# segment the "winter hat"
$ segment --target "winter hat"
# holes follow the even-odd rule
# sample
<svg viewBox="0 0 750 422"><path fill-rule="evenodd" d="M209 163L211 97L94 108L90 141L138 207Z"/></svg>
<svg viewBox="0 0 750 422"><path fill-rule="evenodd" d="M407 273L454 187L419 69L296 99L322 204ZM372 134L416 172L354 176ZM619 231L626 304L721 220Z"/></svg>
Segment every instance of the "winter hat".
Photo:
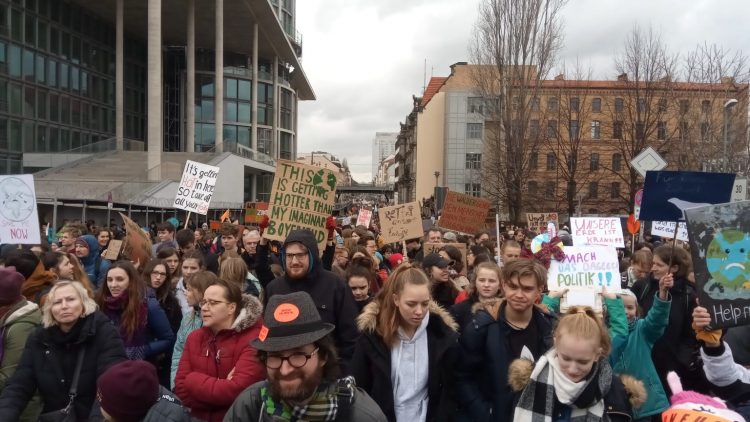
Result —
<svg viewBox="0 0 750 422"><path fill-rule="evenodd" d="M79 246L79 245L84 247L88 249L89 248L89 244L82 238L84 237L79 237L74 241L74 245Z"/></svg>
<svg viewBox="0 0 750 422"><path fill-rule="evenodd" d="M0 306L10 305L21 299L21 287L24 281L23 275L16 271L15 267L12 266L8 267L0 268Z"/></svg>
<svg viewBox="0 0 750 422"><path fill-rule="evenodd" d="M334 330L335 326L322 320L314 302L308 293L300 291L284 295L272 295L266 308L262 327L257 339L253 340L251 344L255 349L268 352L276 352L293 349L316 342Z"/></svg>
<svg viewBox="0 0 750 422"><path fill-rule="evenodd" d="M389 263L392 269L394 269L403 262L403 255L399 253L392 253L388 258Z"/></svg>
<svg viewBox="0 0 750 422"><path fill-rule="evenodd" d="M443 235L443 239L446 241L451 242L455 242L457 241L457 237L456 233L452 232L447 232Z"/></svg>
<svg viewBox="0 0 750 422"><path fill-rule="evenodd" d="M103 410L119 422L130 422L141 421L146 415L152 406L158 401L160 388L158 378L155 367L150 363L143 361L132 361L128 360L114 365L109 368L97 379L97 397Z"/></svg>
<svg viewBox="0 0 750 422"><path fill-rule="evenodd" d="M669 372L667 376L667 380L673 394L670 400L672 406L662 413L662 420L667 421L677 421L688 420L692 421L705 420L708 416L712 422L733 422L746 421L743 417L735 412L727 408L726 404L719 398L711 397L692 391L683 391L680 379L675 372Z"/></svg>

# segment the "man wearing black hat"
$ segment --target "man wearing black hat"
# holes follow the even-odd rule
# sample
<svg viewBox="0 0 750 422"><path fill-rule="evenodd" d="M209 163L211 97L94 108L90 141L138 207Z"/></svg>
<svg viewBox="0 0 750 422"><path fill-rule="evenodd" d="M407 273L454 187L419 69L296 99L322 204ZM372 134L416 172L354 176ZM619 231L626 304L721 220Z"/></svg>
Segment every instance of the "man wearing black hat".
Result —
<svg viewBox="0 0 750 422"><path fill-rule="evenodd" d="M259 351L259 358L267 367L267 379L249 387L239 395L225 416L225 421L261 421L266 422L292 420L323 421L383 422L387 419L376 403L363 391L355 386L353 377L337 379L339 371L336 349L330 334L334 329L333 325L322 320L311 297L306 292L296 292L291 294L271 296L265 311L264 324L257 339L250 344Z"/></svg>
<svg viewBox="0 0 750 422"><path fill-rule="evenodd" d="M334 338L341 361L343 373L348 373L348 363L353 355L355 343L359 334L355 322L358 310L351 291L342 279L334 273L324 269L319 254L318 245L313 233L308 230L292 230L283 245L281 260L285 271L284 275L273 280L266 288L264 298L266 302L275 295L303 291L310 295L323 321L335 325Z"/></svg>
<svg viewBox="0 0 750 422"><path fill-rule="evenodd" d="M424 257L422 262L424 271L426 272L431 282L431 289L433 300L447 310L454 304L459 292L450 278L449 268L449 262L440 255L436 253L430 253Z"/></svg>

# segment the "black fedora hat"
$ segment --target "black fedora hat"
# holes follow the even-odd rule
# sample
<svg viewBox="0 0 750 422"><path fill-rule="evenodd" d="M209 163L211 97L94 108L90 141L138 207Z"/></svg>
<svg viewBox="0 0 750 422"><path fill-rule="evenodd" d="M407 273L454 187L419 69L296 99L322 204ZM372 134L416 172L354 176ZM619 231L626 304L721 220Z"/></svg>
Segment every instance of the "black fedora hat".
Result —
<svg viewBox="0 0 750 422"><path fill-rule="evenodd" d="M259 351L276 352L297 348L318 341L334 330L335 325L323 322L311 297L305 292L296 292L291 294L281 295L275 295L270 298L265 311L264 322L258 338L252 341L251 345Z"/></svg>

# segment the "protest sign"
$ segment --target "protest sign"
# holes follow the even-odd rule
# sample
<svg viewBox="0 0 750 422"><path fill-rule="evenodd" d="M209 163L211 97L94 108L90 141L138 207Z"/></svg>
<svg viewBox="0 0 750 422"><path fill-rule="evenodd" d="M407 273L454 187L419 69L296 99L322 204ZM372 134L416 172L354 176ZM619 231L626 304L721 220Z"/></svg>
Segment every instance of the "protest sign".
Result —
<svg viewBox="0 0 750 422"><path fill-rule="evenodd" d="M399 242L405 240L422 237L423 233L422 228L422 221L420 211L420 207L418 202L411 202L409 203L380 208L378 212L382 238L385 243Z"/></svg>
<svg viewBox="0 0 750 422"><path fill-rule="evenodd" d="M187 159L174 202L172 207L203 215L207 214L219 171L219 167L212 166L188 160Z"/></svg>
<svg viewBox="0 0 750 422"><path fill-rule="evenodd" d="M351 217L348 216L343 218L341 223L343 227L344 226L348 226L351 225Z"/></svg>
<svg viewBox="0 0 750 422"><path fill-rule="evenodd" d="M452 191L448 191L439 221L439 226L445 228L468 234L474 234L483 230L485 226L485 222L490 206L490 202L484 199Z"/></svg>
<svg viewBox="0 0 750 422"><path fill-rule="evenodd" d="M559 218L557 212L544 212L542 213L526 213L526 216L528 224L528 230L537 234L540 234L547 231L546 230L549 222L552 221L555 223L555 227L559 227Z"/></svg>
<svg viewBox="0 0 750 422"><path fill-rule="evenodd" d="M659 236L668 239L674 239L675 235L675 222L654 221L652 222L651 233L654 236ZM677 232L677 240L688 242L688 230L686 225L684 222L680 222Z"/></svg>
<svg viewBox="0 0 750 422"><path fill-rule="evenodd" d="M690 209L685 212L689 234L693 266L700 305L708 309L711 316L711 328L722 328L750 324L750 201L745 201Z"/></svg>
<svg viewBox="0 0 750 422"><path fill-rule="evenodd" d="M619 267L619 262L616 249L610 246L567 246L563 248L566 256L562 262L552 260L550 265L547 282L549 290L561 290L565 289L576 290L589 290L600 291L604 285L608 292L621 292L621 285Z"/></svg>
<svg viewBox="0 0 750 422"><path fill-rule="evenodd" d="M244 217L245 224L260 224L262 221L264 216L268 215L268 210L269 204L266 202L247 202L245 205L245 219Z"/></svg>
<svg viewBox="0 0 750 422"><path fill-rule="evenodd" d="M2 206L0 206L0 244L41 244L41 228L38 216L33 174L0 176L0 192L2 196Z"/></svg>
<svg viewBox="0 0 750 422"><path fill-rule="evenodd" d="M467 253L467 249L466 244L462 243L424 243L424 254L425 256L430 253L437 253L442 247L447 246L452 246L456 248L461 252L464 268L467 268L467 258L466 260Z"/></svg>
<svg viewBox="0 0 750 422"><path fill-rule="evenodd" d="M107 246L106 252L103 254L103 258L108 260L115 261L118 259L121 250L123 245L123 240L112 239Z"/></svg>
<svg viewBox="0 0 750 422"><path fill-rule="evenodd" d="M573 217L571 220L571 234L574 246L597 245L619 247L624 247L624 240L621 221L618 217Z"/></svg>
<svg viewBox="0 0 750 422"><path fill-rule="evenodd" d="M359 210L358 217L357 216L356 226L363 226L369 228L372 217L372 211L368 209L363 208Z"/></svg>
<svg viewBox="0 0 750 422"><path fill-rule="evenodd" d="M122 254L123 258L139 264L139 268L143 268L150 261L152 254L152 243L148 234L143 230L132 220L124 214L119 213L122 219L126 234L123 244Z"/></svg>
<svg viewBox="0 0 750 422"><path fill-rule="evenodd" d="M693 207L725 203L730 201L734 178L734 174L672 171L649 171L646 175L640 214L638 218L643 221L678 221L683 219L683 210Z"/></svg>
<svg viewBox="0 0 750 422"><path fill-rule="evenodd" d="M327 237L327 232L325 228L326 219L331 215L333 208L337 179L335 174L330 170L285 160L278 160L269 203L269 225L262 235L267 239L283 241L293 229L307 229L313 232L322 254Z"/></svg>

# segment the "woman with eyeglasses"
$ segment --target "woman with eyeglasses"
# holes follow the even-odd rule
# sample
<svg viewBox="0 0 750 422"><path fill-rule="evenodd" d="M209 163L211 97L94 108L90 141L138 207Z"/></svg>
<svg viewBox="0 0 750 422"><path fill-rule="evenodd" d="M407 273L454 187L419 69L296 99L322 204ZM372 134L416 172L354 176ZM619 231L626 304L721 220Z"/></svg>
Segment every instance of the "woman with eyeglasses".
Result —
<svg viewBox="0 0 750 422"><path fill-rule="evenodd" d="M116 261L107 272L106 279L97 295L96 301L102 311L107 315L118 330L124 343L127 357L131 360L147 360L171 349L173 345L175 337L165 313L154 296L147 293L147 286L132 263L128 261Z"/></svg>
<svg viewBox="0 0 750 422"><path fill-rule="evenodd" d="M461 253L458 248L448 245L441 247L438 253L440 255L449 263L449 272L451 280L459 291L460 292L466 290L470 283L467 277L463 263L463 258Z"/></svg>
<svg viewBox="0 0 750 422"><path fill-rule="evenodd" d="M143 278L148 282L148 286L147 290L149 295L155 298L166 315L173 333L175 333L179 330L182 319L182 310L179 303L176 298L169 282L170 274L166 262L162 260L152 260L143 268ZM161 385L168 387L170 382L171 361L173 346L166 351L149 360L156 366Z"/></svg>
<svg viewBox="0 0 750 422"><path fill-rule="evenodd" d="M191 408L192 417L210 422L222 421L226 412L240 393L249 386L264 379L266 375L266 368L258 359L256 350L249 343L260 335L262 324L262 306L259 300L251 295L243 295L236 284L218 279L213 284L207 287L199 303L203 326L188 335L175 377L175 392L180 398L185 406Z"/></svg>

